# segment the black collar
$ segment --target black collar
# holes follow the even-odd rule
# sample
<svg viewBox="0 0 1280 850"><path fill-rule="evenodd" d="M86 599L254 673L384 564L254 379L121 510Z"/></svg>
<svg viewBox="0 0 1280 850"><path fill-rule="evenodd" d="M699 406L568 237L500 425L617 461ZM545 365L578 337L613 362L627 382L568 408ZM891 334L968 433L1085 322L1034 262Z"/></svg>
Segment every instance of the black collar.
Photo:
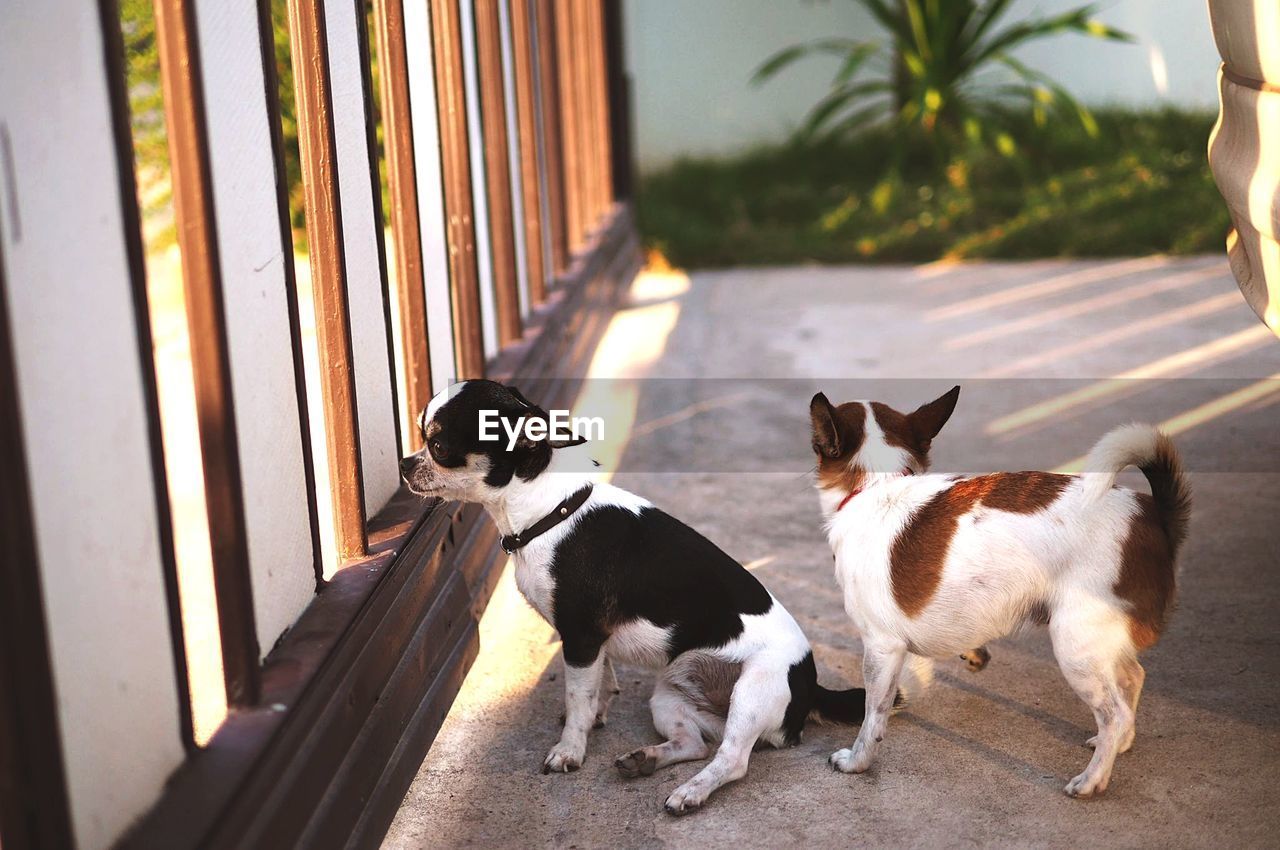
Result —
<svg viewBox="0 0 1280 850"><path fill-rule="evenodd" d="M501 548L508 554L512 554L565 520L575 512L586 502L593 490L593 485L589 483L582 488L563 500L549 513L521 533L505 535L501 539Z"/></svg>

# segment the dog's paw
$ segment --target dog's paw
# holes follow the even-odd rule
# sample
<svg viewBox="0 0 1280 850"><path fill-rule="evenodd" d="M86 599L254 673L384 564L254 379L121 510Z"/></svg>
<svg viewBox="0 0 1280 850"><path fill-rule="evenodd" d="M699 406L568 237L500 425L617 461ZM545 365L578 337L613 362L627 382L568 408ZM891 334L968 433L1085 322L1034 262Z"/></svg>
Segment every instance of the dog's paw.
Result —
<svg viewBox="0 0 1280 850"><path fill-rule="evenodd" d="M982 671L987 666L990 661L991 657L990 653L985 646L981 646L961 653L960 658L966 662L969 670L974 673Z"/></svg>
<svg viewBox="0 0 1280 850"><path fill-rule="evenodd" d="M702 807L706 799L706 793L690 787L691 783L686 783L675 790L667 799L664 804L664 811L673 816L682 816L690 813Z"/></svg>
<svg viewBox="0 0 1280 850"><path fill-rule="evenodd" d="M620 774L625 778L631 779L641 776L650 776L654 774L657 768L657 758L642 748L617 758L614 763Z"/></svg>
<svg viewBox="0 0 1280 850"><path fill-rule="evenodd" d="M575 772L580 768L584 758L584 754L573 750L562 743L558 743L549 753L542 766L542 774Z"/></svg>
<svg viewBox="0 0 1280 850"><path fill-rule="evenodd" d="M873 755L857 742L854 747L838 750L829 757L828 762L833 769L845 773L861 773L869 769L873 761Z"/></svg>
<svg viewBox="0 0 1280 850"><path fill-rule="evenodd" d="M1074 798L1087 798L1105 792L1110 777L1100 771L1087 771L1075 777L1065 786L1064 790L1067 795Z"/></svg>

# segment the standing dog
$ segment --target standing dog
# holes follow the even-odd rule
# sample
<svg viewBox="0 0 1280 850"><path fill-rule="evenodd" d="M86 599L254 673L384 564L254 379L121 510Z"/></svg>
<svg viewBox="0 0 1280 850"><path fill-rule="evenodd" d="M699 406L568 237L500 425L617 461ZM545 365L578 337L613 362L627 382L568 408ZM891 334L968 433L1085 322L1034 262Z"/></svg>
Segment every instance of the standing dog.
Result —
<svg viewBox="0 0 1280 850"><path fill-rule="evenodd" d="M659 767L708 757L708 740L722 741L711 762L666 798L665 811L679 815L700 807L714 790L745 775L751 751L758 741L777 747L797 744L806 719L814 712L836 722L860 722L866 697L862 688L835 692L818 685L812 652L800 627L752 574L701 535L637 496L611 485L591 482L588 459L569 442L529 438L530 430L510 442L481 440L480 415L516 426L531 420L548 421L548 414L525 399L517 390L490 381L467 381L436 396L418 419L426 448L401 462L402 476L415 494L482 503L503 536L503 548L514 557L516 584L530 604L560 633L565 667L565 716L563 733L544 761L543 773L576 771L584 760L589 729L603 722L609 696L601 693L607 658L660 669L650 704L654 726L666 741L629 752L614 763L625 778L653 774Z"/></svg>
<svg viewBox="0 0 1280 850"><path fill-rule="evenodd" d="M1135 714L1145 674L1137 656L1159 638L1174 600L1176 555L1185 535L1190 509L1190 490L1171 439L1149 425L1127 425L1108 434L1093 449L1082 477L1023 471L976 476L927 475L930 445L953 411L960 392L958 387L906 416L880 403L851 402L834 407L821 392L810 402L813 448L818 459L817 486L848 614L863 637L867 716L853 747L833 753L830 764L844 772L867 771L877 754L904 662L917 667L985 644L1030 622L1047 624L1061 672L1095 716L1099 733L1087 742L1095 751L1086 769L1067 784L1066 793L1080 798L1106 790L1116 755L1129 749L1135 734ZM1129 465L1138 466L1151 484L1152 496L1115 487L1116 474Z"/></svg>

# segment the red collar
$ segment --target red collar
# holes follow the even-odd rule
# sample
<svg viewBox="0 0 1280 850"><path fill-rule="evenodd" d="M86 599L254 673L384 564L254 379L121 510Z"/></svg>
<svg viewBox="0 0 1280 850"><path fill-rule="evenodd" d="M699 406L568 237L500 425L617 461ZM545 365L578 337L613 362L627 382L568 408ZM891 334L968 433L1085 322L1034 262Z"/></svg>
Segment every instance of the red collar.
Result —
<svg viewBox="0 0 1280 850"><path fill-rule="evenodd" d="M837 507L835 513L837 513L845 507L849 501L864 490L864 487L858 487L844 497ZM905 476L909 476L915 474L909 467L904 467L901 474Z"/></svg>

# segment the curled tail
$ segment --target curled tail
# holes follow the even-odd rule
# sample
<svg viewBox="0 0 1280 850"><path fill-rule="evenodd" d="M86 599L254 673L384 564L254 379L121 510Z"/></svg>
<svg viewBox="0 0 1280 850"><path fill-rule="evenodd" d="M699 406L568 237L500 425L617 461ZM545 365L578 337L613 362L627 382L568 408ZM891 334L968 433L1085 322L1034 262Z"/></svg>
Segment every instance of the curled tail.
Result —
<svg viewBox="0 0 1280 850"><path fill-rule="evenodd" d="M1151 425L1131 424L1115 429L1103 437L1088 454L1084 470L1087 474L1086 493L1090 501L1101 499L1114 485L1118 473L1130 465L1140 468L1150 485L1155 506L1174 555L1185 538L1191 507L1191 489L1182 467L1179 454L1170 437Z"/></svg>

